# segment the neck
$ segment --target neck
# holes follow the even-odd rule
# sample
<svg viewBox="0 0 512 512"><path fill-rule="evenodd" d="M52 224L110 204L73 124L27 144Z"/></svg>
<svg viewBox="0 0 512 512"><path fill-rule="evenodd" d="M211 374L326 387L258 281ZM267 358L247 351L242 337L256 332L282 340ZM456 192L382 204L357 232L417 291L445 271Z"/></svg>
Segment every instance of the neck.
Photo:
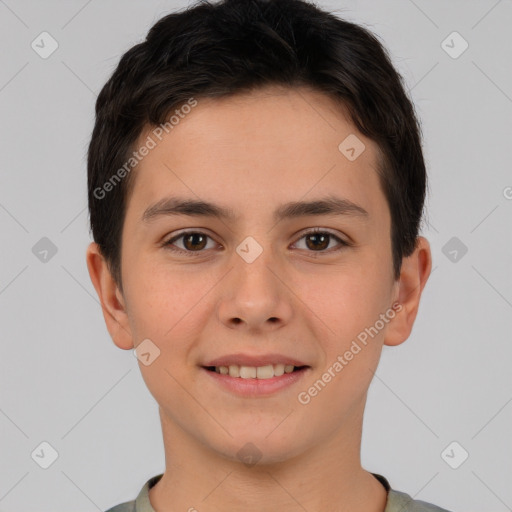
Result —
<svg viewBox="0 0 512 512"><path fill-rule="evenodd" d="M360 413L329 439L310 447L294 457L279 462L267 462L264 456L257 464L250 466L228 458L199 442L181 429L160 410L166 457L166 469L161 479L149 492L150 501L156 512L180 510L204 512L216 512L220 510L243 510L247 512L293 512L333 510L340 512L384 512L387 500L386 491L381 483L372 475L360 466L360 444L362 425L362 408Z"/></svg>

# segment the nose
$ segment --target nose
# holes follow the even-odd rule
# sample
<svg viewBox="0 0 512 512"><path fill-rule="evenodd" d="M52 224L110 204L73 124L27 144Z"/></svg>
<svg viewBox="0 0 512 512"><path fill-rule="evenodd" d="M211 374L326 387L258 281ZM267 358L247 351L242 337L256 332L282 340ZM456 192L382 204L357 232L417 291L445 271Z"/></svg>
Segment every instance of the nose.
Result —
<svg viewBox="0 0 512 512"><path fill-rule="evenodd" d="M292 302L293 295L286 283L287 279L284 270L276 261L272 261L272 251L267 248L251 264L235 253L233 259L233 267L226 277L221 290L221 297L218 307L218 314L220 321L230 328L246 331L254 331L269 332L280 328L290 322L293 313Z"/></svg>

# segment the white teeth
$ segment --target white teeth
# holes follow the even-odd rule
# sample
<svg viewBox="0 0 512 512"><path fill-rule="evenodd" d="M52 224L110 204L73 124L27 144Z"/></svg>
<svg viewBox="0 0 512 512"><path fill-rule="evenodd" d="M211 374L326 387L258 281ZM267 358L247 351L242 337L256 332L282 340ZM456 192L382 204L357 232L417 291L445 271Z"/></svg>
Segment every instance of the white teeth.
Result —
<svg viewBox="0 0 512 512"><path fill-rule="evenodd" d="M239 367L235 365L230 365L228 371L230 376L233 377L240 377L240 371Z"/></svg>
<svg viewBox="0 0 512 512"><path fill-rule="evenodd" d="M245 379L250 378L256 378L257 374L257 368L255 367L240 366L240 377Z"/></svg>
<svg viewBox="0 0 512 512"><path fill-rule="evenodd" d="M285 373L291 373L295 369L294 365L274 364L276 365L267 365L259 367L254 367L234 365L215 367L215 372L225 375L247 379L251 378L268 379L277 376L281 376Z"/></svg>
<svg viewBox="0 0 512 512"><path fill-rule="evenodd" d="M255 377L259 379L265 379L272 378L274 375L273 365L267 365L266 366L258 367L256 369L256 373Z"/></svg>
<svg viewBox="0 0 512 512"><path fill-rule="evenodd" d="M285 365L283 364L277 364L273 366L274 376L280 376L284 374Z"/></svg>

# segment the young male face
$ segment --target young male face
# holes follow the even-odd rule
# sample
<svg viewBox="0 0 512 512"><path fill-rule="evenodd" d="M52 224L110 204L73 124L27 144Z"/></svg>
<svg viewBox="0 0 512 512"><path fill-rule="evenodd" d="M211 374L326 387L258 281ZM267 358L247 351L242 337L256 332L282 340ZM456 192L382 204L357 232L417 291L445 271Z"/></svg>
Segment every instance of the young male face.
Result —
<svg viewBox="0 0 512 512"><path fill-rule="evenodd" d="M307 452L329 452L331 446L345 446L347 461L359 457L360 428L367 390L384 344L397 345L409 336L431 265L428 242L420 237L417 252L404 260L400 282L393 279L389 208L379 184L376 168L377 146L358 132L328 97L309 89L268 89L224 99L202 100L137 164L133 193L129 199L122 239L122 277L124 296L116 288L94 243L88 249L89 272L102 302L106 323L116 345L128 351L148 339L161 351L150 365L139 363L144 380L160 406L164 434L176 444L237 461L244 454L260 457L259 464L283 461ZM236 377L222 376L203 368L212 360L233 354L268 358L278 363L281 357L309 367L294 375L292 383L278 389L236 391L221 384ZM211 203L232 213L233 219L207 215L162 214L144 217L147 209L168 197ZM345 200L356 206L347 211L275 217L287 204L328 200ZM366 146L359 156L360 146L340 152L339 144L353 134ZM173 252L163 243L187 231L200 232L203 236L178 238L173 245L183 252ZM313 228L319 228L319 236L303 236ZM139 138L145 141L150 129ZM280 383L287 377L274 377ZM335 237L351 245L342 245Z"/></svg>

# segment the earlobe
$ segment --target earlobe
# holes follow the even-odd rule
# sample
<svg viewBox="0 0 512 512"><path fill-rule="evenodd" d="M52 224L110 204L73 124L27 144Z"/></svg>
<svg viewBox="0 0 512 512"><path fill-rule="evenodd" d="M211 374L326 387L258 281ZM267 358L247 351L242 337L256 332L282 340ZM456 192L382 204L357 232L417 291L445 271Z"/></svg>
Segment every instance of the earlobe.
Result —
<svg viewBox="0 0 512 512"><path fill-rule="evenodd" d="M418 237L415 250L409 257L403 258L400 278L397 284L397 288L395 300L399 305L399 310L395 317L389 326L384 339L384 345L395 346L400 344L407 340L411 332L418 312L421 295L431 271L432 263L430 245L427 239L423 237Z"/></svg>
<svg viewBox="0 0 512 512"><path fill-rule="evenodd" d="M133 340L126 310L125 301L111 274L106 261L101 253L99 246L94 242L89 244L86 253L86 258L89 274L100 301L106 325L112 339L118 347L127 350L134 348Z"/></svg>

